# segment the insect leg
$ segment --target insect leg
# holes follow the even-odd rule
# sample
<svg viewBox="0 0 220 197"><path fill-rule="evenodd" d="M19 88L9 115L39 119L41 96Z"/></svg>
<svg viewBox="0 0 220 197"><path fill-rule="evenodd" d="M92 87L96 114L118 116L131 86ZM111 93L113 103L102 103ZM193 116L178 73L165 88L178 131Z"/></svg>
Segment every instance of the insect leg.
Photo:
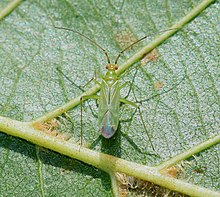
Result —
<svg viewBox="0 0 220 197"><path fill-rule="evenodd" d="M81 113L80 117L81 127L81 135L80 144L82 147L82 141L83 127L82 113L83 111L82 106L82 102L86 101L84 100L92 99L96 99L96 100L100 97L97 95L89 95L87 96L82 96L80 99L80 109Z"/></svg>
<svg viewBox="0 0 220 197"><path fill-rule="evenodd" d="M147 128L144 122L144 121L140 107L135 103L126 99L122 99L121 97L120 102L126 103L124 104L128 104L136 108L139 112L142 124L143 124L144 130L145 130L148 137L150 143L153 150L155 151L155 149L152 142L148 132L147 133ZM139 102L138 101L135 95L134 91L132 87L132 85L130 85L130 88L134 96L135 100L135 102ZM129 81L128 83L130 83Z"/></svg>
<svg viewBox="0 0 220 197"><path fill-rule="evenodd" d="M69 81L76 87L79 89L83 92L85 91L82 87L78 85L73 81L66 75L65 75L61 69L57 67L56 70L61 74Z"/></svg>
<svg viewBox="0 0 220 197"><path fill-rule="evenodd" d="M82 88L86 86L94 80L96 84L101 85L96 79L96 77L94 77L85 84L86 85L80 86L78 85L73 81L65 74L63 72L60 68L57 67L56 70L62 75L76 87L82 91L83 92L84 92L86 91ZM88 96L82 96L80 99L80 103L81 113L80 118L81 116L81 134L80 145L82 145L82 102L83 102L88 99L93 98L91 99L96 99L97 101L98 97L97 95L90 95ZM89 103L89 107L92 112L92 109Z"/></svg>
<svg viewBox="0 0 220 197"><path fill-rule="evenodd" d="M82 86L85 87L93 81L97 84L100 85L101 85L97 80L96 74L96 70L95 73L93 77L84 85Z"/></svg>
<svg viewBox="0 0 220 197"><path fill-rule="evenodd" d="M131 82L128 82L128 81L123 84L120 88L121 89L127 85L129 83L130 86L127 94L125 97L126 100L130 94L132 86L134 82L134 80L137 74L138 69L140 65L138 65L137 67L136 65L136 70ZM131 70L129 71L128 72L128 73L132 71Z"/></svg>

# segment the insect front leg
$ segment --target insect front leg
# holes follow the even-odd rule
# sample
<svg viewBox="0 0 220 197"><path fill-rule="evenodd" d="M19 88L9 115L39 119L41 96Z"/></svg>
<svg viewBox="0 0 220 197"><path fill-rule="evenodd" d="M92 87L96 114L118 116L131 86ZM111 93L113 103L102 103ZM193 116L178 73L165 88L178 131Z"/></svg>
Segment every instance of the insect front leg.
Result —
<svg viewBox="0 0 220 197"><path fill-rule="evenodd" d="M79 85L78 85L65 74L64 73L58 66L56 69L56 70L69 81L77 88L81 90L82 92L86 91Z"/></svg>
<svg viewBox="0 0 220 197"><path fill-rule="evenodd" d="M94 75L87 83L82 86L85 87L91 83L93 80L95 83L96 84L101 85L97 80L97 74L95 69Z"/></svg>
<svg viewBox="0 0 220 197"><path fill-rule="evenodd" d="M126 96L123 98L127 99L130 94L132 90L134 81L137 74L138 68L141 66L139 65L135 67L137 68L136 69L133 78L132 76L132 81L131 82L129 81L125 82L122 86L121 84L120 90L129 84L129 89ZM128 72L128 73L132 71L131 70L129 71ZM133 67L132 70L134 69Z"/></svg>

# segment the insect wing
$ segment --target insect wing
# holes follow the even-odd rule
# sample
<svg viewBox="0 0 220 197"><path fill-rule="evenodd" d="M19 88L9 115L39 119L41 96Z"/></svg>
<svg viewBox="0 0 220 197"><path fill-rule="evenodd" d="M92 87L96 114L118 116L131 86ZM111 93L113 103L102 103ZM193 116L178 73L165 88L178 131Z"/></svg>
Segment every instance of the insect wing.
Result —
<svg viewBox="0 0 220 197"><path fill-rule="evenodd" d="M114 83L110 85L104 79L102 82L102 86L100 94L99 105L99 111L98 122L101 134L106 138L111 138L114 134L117 129L119 121L119 116L120 94L119 81L115 81Z"/></svg>

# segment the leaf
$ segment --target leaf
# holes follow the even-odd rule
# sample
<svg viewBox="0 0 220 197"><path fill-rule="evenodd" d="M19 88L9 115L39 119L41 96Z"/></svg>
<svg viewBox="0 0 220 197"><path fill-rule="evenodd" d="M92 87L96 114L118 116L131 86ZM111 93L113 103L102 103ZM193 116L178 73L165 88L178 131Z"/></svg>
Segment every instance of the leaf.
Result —
<svg viewBox="0 0 220 197"><path fill-rule="evenodd" d="M52 110L79 95L83 92L58 72L56 68L61 69L64 74L79 86L85 85L94 75L95 70L105 72L106 59L102 51L83 38L73 33L55 29L53 25L67 27L82 32L107 50L112 61L124 47L141 37L156 31L165 30L184 16L199 3L190 1L178 2L147 2L143 1L133 2L93 2L39 1L29 2L25 1L19 7L0 23L0 47L1 84L0 99L1 115L24 121L30 121ZM215 2L194 20L156 49L160 56L147 64L144 60L134 79L135 67L121 79L122 83L134 80L133 86L137 100L141 101L141 110L150 137L159 156L155 157L146 132L140 122L140 117L138 113L133 116L135 109L126 105L121 106L121 121L118 132L113 139L105 140L100 138L97 126L97 107L94 101L85 102L83 106L83 141L95 150L101 151L128 160L150 166L158 164L188 149L218 133L218 123L217 116L219 112L218 83L218 15L219 2ZM5 196L19 196L23 195L40 196L112 196L110 179L107 174L95 168L45 149L40 148L22 140L0 133L0 174L1 182L0 191ZM219 179L219 144L191 158L184 166L185 172L184 179L192 183L216 190L220 190ZM68 116L59 117L60 127L60 132L68 132L77 142L80 138L80 106L68 112ZM128 51L119 59L119 66L142 45L154 38L150 37L144 42ZM130 87L124 87L121 94L125 96ZM162 88L154 88L157 83L163 84ZM134 97L131 92L128 99L134 101ZM94 84L88 84L86 89Z"/></svg>

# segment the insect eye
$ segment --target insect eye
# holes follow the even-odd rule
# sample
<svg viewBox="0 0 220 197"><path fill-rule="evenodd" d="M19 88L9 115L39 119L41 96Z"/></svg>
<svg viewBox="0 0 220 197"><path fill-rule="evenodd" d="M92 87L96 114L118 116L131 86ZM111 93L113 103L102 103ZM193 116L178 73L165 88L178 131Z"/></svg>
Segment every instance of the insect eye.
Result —
<svg viewBox="0 0 220 197"><path fill-rule="evenodd" d="M107 64L106 67L106 69L109 69L109 64Z"/></svg>
<svg viewBox="0 0 220 197"><path fill-rule="evenodd" d="M117 70L118 68L117 64L116 66L115 64L114 69Z"/></svg>

